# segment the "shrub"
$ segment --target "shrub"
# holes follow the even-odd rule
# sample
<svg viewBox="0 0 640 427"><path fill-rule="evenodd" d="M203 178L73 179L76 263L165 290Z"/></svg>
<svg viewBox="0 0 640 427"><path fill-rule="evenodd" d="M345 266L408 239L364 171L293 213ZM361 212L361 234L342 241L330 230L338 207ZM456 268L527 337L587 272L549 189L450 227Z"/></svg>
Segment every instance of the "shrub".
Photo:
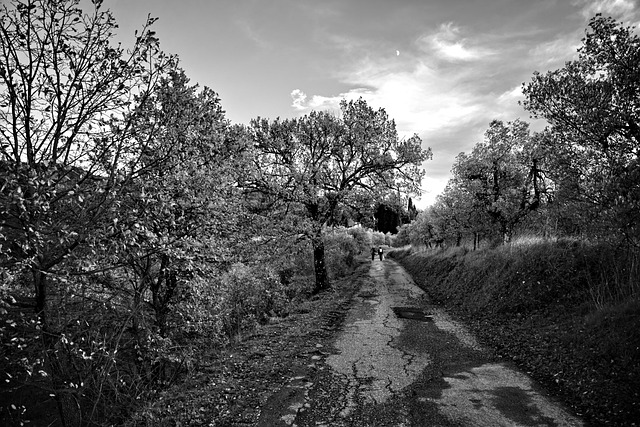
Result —
<svg viewBox="0 0 640 427"><path fill-rule="evenodd" d="M288 299L286 295L286 289L273 269L260 265L253 267L239 263L234 265L219 279L222 290L221 305L221 315L225 334L230 337L238 334L243 330L253 328L259 323L263 323L271 316L283 314L288 309Z"/></svg>
<svg viewBox="0 0 640 427"><path fill-rule="evenodd" d="M410 225L406 224L401 227L396 235L392 240L392 247L402 247L410 244L409 226Z"/></svg>
<svg viewBox="0 0 640 427"><path fill-rule="evenodd" d="M325 257L328 273L331 279L345 275L354 265L355 257L360 251L354 237L346 232L339 231L331 233L325 235Z"/></svg>
<svg viewBox="0 0 640 427"><path fill-rule="evenodd" d="M358 253L367 252L370 246L370 238L367 232L367 230L361 227L352 227L347 229L347 233L352 236L356 244L358 249Z"/></svg>
<svg viewBox="0 0 640 427"><path fill-rule="evenodd" d="M223 318L224 311L223 306L225 291L220 280L198 276L193 278L189 293L176 307L175 313L177 333L186 337L204 336L214 345L225 345L228 341L228 336L225 332L225 322Z"/></svg>
<svg viewBox="0 0 640 427"><path fill-rule="evenodd" d="M373 246L377 246L384 245L386 237L385 234L377 231L373 231L375 232L371 232L371 242Z"/></svg>

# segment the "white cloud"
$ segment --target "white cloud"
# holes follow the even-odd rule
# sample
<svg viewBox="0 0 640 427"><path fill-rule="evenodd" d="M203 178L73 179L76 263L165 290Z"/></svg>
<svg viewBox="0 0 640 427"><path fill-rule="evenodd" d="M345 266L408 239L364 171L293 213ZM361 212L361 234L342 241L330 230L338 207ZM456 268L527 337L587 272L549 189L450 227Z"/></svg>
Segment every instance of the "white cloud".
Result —
<svg viewBox="0 0 640 427"><path fill-rule="evenodd" d="M291 96L293 100L292 105L293 108L298 111L305 110L307 107L305 103L307 97L305 93L298 89L294 89L291 93Z"/></svg>
<svg viewBox="0 0 640 427"><path fill-rule="evenodd" d="M480 141L491 120L498 119L508 121L528 115L517 102L522 99L521 83L529 78L538 64L545 64L545 70L558 64L540 62L550 56L559 61L568 52L575 52L575 48L563 48L559 42L552 41L533 46L534 41L527 35L515 40L513 35L496 36L479 34L473 37L473 42L461 37L463 30L451 24L442 24L437 31L425 34L417 39L414 49L404 48L401 60L389 61L388 55L380 55L360 44L354 51L355 43L346 42L344 50L352 60L336 73L336 78L351 88L338 94L308 96L300 90L292 91L293 107L299 114L315 109L339 111L339 101L362 97L374 108L383 107L395 121L401 137L408 137L416 133L422 138L424 147L432 147L434 158L424 164L427 175L423 182L423 193L418 206L423 207L432 204L444 188L450 176L450 170L456 156L463 151L467 152Z"/></svg>
<svg viewBox="0 0 640 427"><path fill-rule="evenodd" d="M385 65L378 66L376 62L370 60L358 64L359 69L343 74L343 81L352 85L354 88L334 96L315 95L310 97L298 90L292 91L293 105L297 111L324 110L338 110L341 99L351 100L362 97L374 108L383 107L396 122L401 136L410 136L415 133L426 135L444 128L459 126L474 120L476 116L485 114L478 103L477 96L469 92L463 87L459 87L451 74L442 74L421 59L413 63L413 69L408 71L384 69Z"/></svg>
<svg viewBox="0 0 640 427"><path fill-rule="evenodd" d="M423 210L429 206L433 205L435 203L437 196L443 192L446 186L448 181L448 177L433 178L428 176L423 179L422 186L423 191L421 197L413 200L414 203L417 208Z"/></svg>
<svg viewBox="0 0 640 427"><path fill-rule="evenodd" d="M313 110L330 111L339 111L339 104L343 99L350 100L354 100L360 97L368 99L370 94L369 90L356 88L344 93L332 96L313 95L310 99L305 93L299 89L295 89L291 92L292 102L292 107L303 114Z"/></svg>
<svg viewBox="0 0 640 427"><path fill-rule="evenodd" d="M421 37L418 41L422 46L425 51L433 53L446 60L455 61L470 61L478 59L490 54L488 50L474 45L470 40L461 36L462 30L451 22L440 25L439 31L432 34L427 34Z"/></svg>
<svg viewBox="0 0 640 427"><path fill-rule="evenodd" d="M520 101L524 100L524 96L522 90L522 86L518 85L518 86L512 88L504 92L497 97L497 103L503 105L506 107L513 105Z"/></svg>
<svg viewBox="0 0 640 427"><path fill-rule="evenodd" d="M574 4L582 7L582 13L585 18L590 18L598 13L608 16L625 19L629 18L636 8L636 0L576 0Z"/></svg>

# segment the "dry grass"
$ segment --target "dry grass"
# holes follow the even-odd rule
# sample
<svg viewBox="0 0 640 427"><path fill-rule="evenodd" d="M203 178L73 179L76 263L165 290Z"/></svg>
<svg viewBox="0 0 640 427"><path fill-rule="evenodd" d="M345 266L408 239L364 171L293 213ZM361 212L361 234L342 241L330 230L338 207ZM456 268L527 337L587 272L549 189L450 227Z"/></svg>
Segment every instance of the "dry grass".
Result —
<svg viewBox="0 0 640 427"><path fill-rule="evenodd" d="M468 320L487 345L493 346L500 355L514 361L558 395L579 414L596 425L627 425L640 419L640 394L636 385L640 383L640 256L637 249L615 247L575 240L548 240L532 237L521 237L508 245L473 252L462 248L416 252L410 250L398 251L394 255L435 301L445 305Z"/></svg>

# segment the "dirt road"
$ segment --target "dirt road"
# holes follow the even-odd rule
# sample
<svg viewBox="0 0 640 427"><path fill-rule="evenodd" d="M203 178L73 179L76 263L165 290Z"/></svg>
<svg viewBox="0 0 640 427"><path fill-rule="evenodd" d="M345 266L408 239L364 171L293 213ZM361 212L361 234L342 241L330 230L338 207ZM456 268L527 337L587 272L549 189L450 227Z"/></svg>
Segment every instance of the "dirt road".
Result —
<svg viewBox="0 0 640 427"><path fill-rule="evenodd" d="M463 326L432 305L406 272L393 260L371 262L368 284L360 290L331 349L318 348L317 362L324 362L314 375L295 378L273 398L278 399L280 411L262 419L259 425L304 426L581 426L582 422L550 399L525 375L506 364L493 359Z"/></svg>

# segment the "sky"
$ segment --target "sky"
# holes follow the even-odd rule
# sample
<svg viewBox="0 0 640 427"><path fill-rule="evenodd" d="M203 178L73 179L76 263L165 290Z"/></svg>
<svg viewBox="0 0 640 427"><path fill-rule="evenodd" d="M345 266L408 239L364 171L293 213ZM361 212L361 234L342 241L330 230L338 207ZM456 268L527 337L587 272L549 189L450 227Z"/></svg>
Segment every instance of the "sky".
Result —
<svg viewBox="0 0 640 427"><path fill-rule="evenodd" d="M524 99L521 90L522 84L531 80L534 71L544 72L561 68L576 56L591 17L599 13L636 27L640 22L640 0L105 0L103 6L112 10L120 27L118 38L132 40L134 31L141 28L148 15L159 18L154 27L164 52L178 55L181 65L193 83L209 87L218 93L230 122L247 124L258 116L272 119L298 117L315 110L339 111L339 100L363 98L374 108L383 108L395 120L400 137L406 138L418 133L424 146L432 149L433 159L424 163L426 175L422 183L423 195L413 200L420 209L430 205L446 186L455 157L461 152L468 152L481 140L492 119L511 121L519 118L530 122L533 130L541 130L545 124L542 120L534 121L518 102Z"/></svg>

